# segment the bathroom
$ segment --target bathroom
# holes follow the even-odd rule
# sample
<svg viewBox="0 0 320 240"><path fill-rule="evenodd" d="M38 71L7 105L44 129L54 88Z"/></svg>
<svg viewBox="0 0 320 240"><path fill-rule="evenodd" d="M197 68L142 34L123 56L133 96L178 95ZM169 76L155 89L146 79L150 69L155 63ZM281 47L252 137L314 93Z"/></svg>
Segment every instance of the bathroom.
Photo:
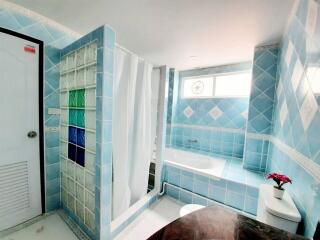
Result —
<svg viewBox="0 0 320 240"><path fill-rule="evenodd" d="M315 0L249 0L161 1L129 0L109 1L0 0L0 78L3 85L0 104L2 109L0 146L3 153L0 162L0 239L10 240L31 239L152 239L320 239L320 100L320 2ZM8 99L16 96L10 105Z"/></svg>

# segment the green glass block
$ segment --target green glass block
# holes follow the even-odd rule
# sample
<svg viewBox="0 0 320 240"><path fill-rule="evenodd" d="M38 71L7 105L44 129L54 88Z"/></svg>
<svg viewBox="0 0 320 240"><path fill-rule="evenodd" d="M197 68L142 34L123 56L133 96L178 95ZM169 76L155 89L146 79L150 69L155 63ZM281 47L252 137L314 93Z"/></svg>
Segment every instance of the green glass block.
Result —
<svg viewBox="0 0 320 240"><path fill-rule="evenodd" d="M79 89L81 90L77 90L77 107L82 108L86 107L85 106L85 89Z"/></svg>
<svg viewBox="0 0 320 240"><path fill-rule="evenodd" d="M77 91L75 90L71 91L69 91L69 107L76 107L77 105Z"/></svg>
<svg viewBox="0 0 320 240"><path fill-rule="evenodd" d="M72 125L77 126L77 110L71 109L69 111L69 125Z"/></svg>
<svg viewBox="0 0 320 240"><path fill-rule="evenodd" d="M77 110L77 126L83 128L85 128L85 111L83 110Z"/></svg>

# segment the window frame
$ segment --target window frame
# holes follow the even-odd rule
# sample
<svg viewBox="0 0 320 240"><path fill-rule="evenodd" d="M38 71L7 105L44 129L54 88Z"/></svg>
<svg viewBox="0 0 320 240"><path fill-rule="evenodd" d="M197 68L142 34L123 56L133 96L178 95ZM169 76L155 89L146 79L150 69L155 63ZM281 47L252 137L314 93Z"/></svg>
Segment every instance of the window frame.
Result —
<svg viewBox="0 0 320 240"><path fill-rule="evenodd" d="M233 95L217 96L215 95L216 91L216 78L220 76L233 75L235 75L243 73L251 73L250 69L245 71L241 71L222 73L214 74L202 75L194 76L190 76L182 77L182 81L180 89L180 98L183 99L211 99L218 98L216 99L223 98L249 98L250 96L250 92L248 96L238 95ZM211 96L201 96L185 97L184 94L184 88L185 80L191 79L204 78L209 78L212 77L213 84L212 85L212 91ZM252 82L252 77L251 79L251 84Z"/></svg>

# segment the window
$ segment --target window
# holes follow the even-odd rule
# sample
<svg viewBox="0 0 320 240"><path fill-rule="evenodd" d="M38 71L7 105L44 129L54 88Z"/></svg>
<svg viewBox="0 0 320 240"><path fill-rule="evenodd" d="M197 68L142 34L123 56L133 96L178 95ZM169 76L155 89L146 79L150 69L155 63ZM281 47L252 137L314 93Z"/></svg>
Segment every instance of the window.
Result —
<svg viewBox="0 0 320 240"><path fill-rule="evenodd" d="M186 98L203 98L210 97L212 96L213 82L213 78L211 77L207 77L203 78L189 78L184 80L183 83L183 97Z"/></svg>
<svg viewBox="0 0 320 240"><path fill-rule="evenodd" d="M239 74L226 75L216 76L216 84L214 97L245 97L250 95L251 85L251 73L237 73Z"/></svg>
<svg viewBox="0 0 320 240"><path fill-rule="evenodd" d="M241 97L248 97L250 93L251 85L251 73L247 72L240 73L234 73L230 74L218 75L207 77L187 78L183 79L182 94L182 98L218 98Z"/></svg>

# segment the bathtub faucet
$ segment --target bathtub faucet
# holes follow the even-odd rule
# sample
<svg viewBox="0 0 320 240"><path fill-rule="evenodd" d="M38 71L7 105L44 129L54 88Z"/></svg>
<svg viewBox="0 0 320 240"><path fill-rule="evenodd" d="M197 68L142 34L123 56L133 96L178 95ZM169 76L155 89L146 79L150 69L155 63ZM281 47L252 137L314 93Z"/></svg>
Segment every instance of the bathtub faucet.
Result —
<svg viewBox="0 0 320 240"><path fill-rule="evenodd" d="M198 140L196 139L188 139L188 143L198 143Z"/></svg>

